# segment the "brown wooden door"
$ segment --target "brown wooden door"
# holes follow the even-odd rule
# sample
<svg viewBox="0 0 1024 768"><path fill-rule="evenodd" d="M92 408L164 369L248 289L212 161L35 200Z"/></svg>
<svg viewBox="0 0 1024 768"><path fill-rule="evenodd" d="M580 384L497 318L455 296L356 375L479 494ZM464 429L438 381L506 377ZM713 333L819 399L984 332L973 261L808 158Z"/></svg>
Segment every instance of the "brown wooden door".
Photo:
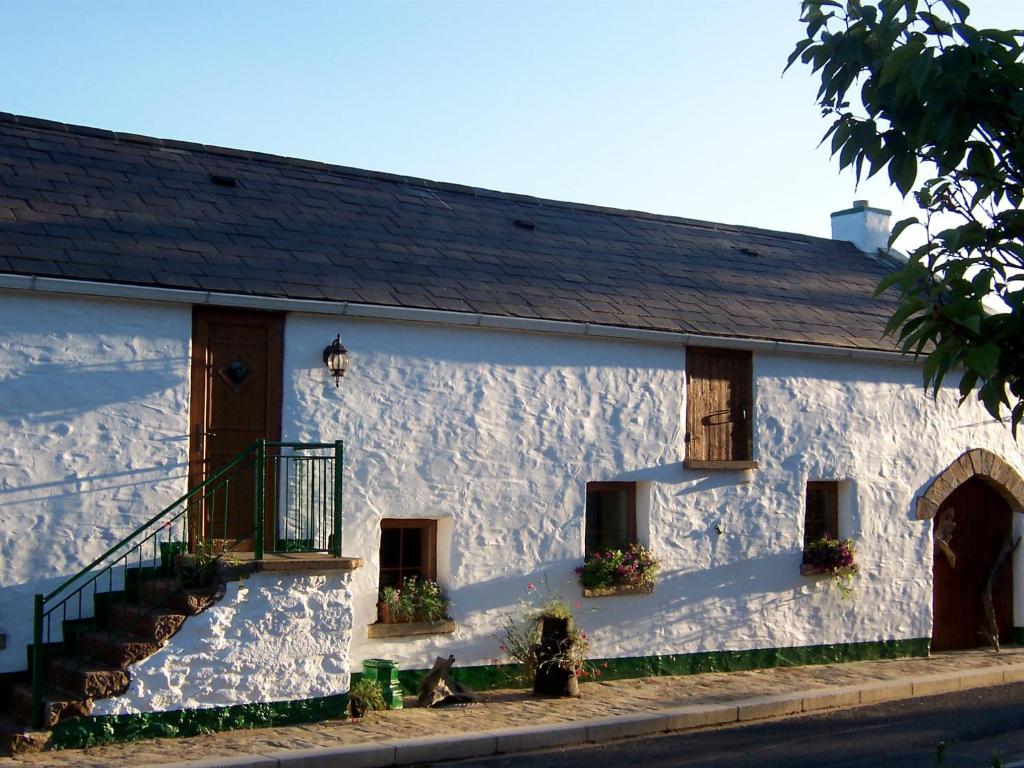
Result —
<svg viewBox="0 0 1024 768"><path fill-rule="evenodd" d="M752 459L752 413L753 401L751 353L747 351L692 347L688 347L686 364L687 378L687 459L701 461L725 461L748 460Z"/></svg>
<svg viewBox="0 0 1024 768"><path fill-rule="evenodd" d="M193 344L190 461L190 487L194 487L216 472L258 439L279 440L281 427L281 397L283 316L266 313L195 308L193 320ZM255 530L255 484L254 463L248 462L232 473L230 483L210 494L199 509L193 511L193 528L204 538L227 541L237 549L251 548ZM265 520L266 541L272 541L273 514L267 514Z"/></svg>
<svg viewBox="0 0 1024 768"><path fill-rule="evenodd" d="M985 481L972 477L954 491L942 504L933 522L933 532L941 526L944 518L951 515L955 525L948 546L956 557L954 566L938 545L934 546L933 585L933 650L947 650L979 647L989 644L981 628L989 626L983 602L983 592L1001 549L1011 535L1012 513L1007 503ZM1005 560L993 589L993 600L999 632L1000 643L1011 642L1013 622L1012 554Z"/></svg>

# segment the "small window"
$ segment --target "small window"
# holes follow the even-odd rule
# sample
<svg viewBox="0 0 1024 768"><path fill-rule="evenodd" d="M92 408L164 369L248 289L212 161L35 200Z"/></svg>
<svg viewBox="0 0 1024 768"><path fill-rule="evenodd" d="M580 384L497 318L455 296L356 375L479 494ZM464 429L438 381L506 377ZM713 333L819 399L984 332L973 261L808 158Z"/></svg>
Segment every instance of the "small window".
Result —
<svg viewBox="0 0 1024 768"><path fill-rule="evenodd" d="M623 549L629 544L637 542L636 519L636 484L631 482L589 482L586 487L585 544L585 553L589 555L594 552L609 549Z"/></svg>
<svg viewBox="0 0 1024 768"><path fill-rule="evenodd" d="M754 468L757 464L753 460L753 401L752 356L750 351L688 347L686 367L687 375L686 418L686 467L720 469Z"/></svg>
<svg viewBox="0 0 1024 768"><path fill-rule="evenodd" d="M383 519L381 523L380 567L379 586L399 586L405 578L416 577L425 580L436 581L436 520L410 519Z"/></svg>
<svg viewBox="0 0 1024 768"><path fill-rule="evenodd" d="M805 503L804 546L827 535L835 539L839 539L838 520L838 481L812 481L807 483Z"/></svg>

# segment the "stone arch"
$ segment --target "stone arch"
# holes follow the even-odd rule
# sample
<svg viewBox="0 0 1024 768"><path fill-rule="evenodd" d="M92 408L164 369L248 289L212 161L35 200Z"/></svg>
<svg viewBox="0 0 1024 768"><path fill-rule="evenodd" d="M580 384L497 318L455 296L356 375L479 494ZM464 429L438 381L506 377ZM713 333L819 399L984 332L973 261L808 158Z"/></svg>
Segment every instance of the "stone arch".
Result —
<svg viewBox="0 0 1024 768"><path fill-rule="evenodd" d="M1006 500L1013 512L1024 512L1024 479L1015 469L999 456L985 449L973 449L964 453L939 474L917 500L916 515L918 519L930 519L934 517L943 501L964 482L974 476L982 477Z"/></svg>

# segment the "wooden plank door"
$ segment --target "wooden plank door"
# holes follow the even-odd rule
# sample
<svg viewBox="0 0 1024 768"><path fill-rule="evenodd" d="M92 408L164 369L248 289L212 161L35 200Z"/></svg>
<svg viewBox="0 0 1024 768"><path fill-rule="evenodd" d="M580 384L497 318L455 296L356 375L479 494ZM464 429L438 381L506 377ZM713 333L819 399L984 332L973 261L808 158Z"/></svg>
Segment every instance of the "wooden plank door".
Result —
<svg viewBox="0 0 1024 768"><path fill-rule="evenodd" d="M190 488L198 485L258 439L279 440L281 429L281 403L283 355L283 316L269 313L195 308L193 320L193 343L190 458ZM193 511L192 526L204 538L224 541L236 549L251 549L254 542L255 479L254 465L249 463L234 474L229 486L211 495L199 510ZM268 503L265 521L266 541L271 542L274 523L273 506Z"/></svg>
<svg viewBox="0 0 1024 768"><path fill-rule="evenodd" d="M951 650L986 646L988 642L981 629L988 626L982 598L990 574L1001 549L1011 534L1012 514L1008 504L984 480L971 478L958 487L943 503L933 521L933 533L947 516L952 516L955 527L948 544L955 556L954 566L937 545L933 553L933 650ZM993 602L997 619L1000 644L1011 642L1013 622L1013 583L1011 554L1005 562L993 589Z"/></svg>
<svg viewBox="0 0 1024 768"><path fill-rule="evenodd" d="M686 363L687 379L687 459L701 461L731 461L752 459L752 357L749 351L688 347Z"/></svg>

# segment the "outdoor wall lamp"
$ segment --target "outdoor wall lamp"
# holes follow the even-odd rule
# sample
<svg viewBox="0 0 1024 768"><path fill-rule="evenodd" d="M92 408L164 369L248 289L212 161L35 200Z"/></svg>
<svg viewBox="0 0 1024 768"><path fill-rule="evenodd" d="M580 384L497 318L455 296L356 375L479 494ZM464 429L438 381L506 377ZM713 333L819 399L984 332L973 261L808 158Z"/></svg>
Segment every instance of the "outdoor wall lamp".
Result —
<svg viewBox="0 0 1024 768"><path fill-rule="evenodd" d="M340 386L340 380L344 375L348 366L349 359L347 350L340 341L340 333L332 343L326 346L323 351L323 361L333 377L336 387Z"/></svg>

